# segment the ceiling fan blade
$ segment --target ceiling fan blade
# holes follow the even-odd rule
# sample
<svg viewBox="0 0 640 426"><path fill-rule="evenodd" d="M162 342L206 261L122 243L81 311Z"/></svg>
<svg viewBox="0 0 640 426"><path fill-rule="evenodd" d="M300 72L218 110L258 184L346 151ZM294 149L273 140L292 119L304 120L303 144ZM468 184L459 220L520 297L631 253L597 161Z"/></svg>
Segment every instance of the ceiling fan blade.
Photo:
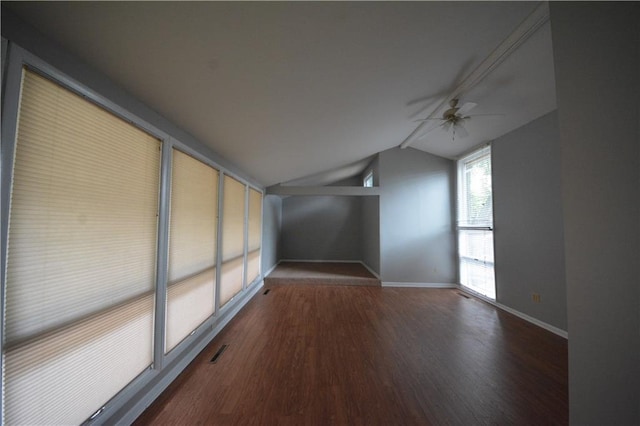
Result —
<svg viewBox="0 0 640 426"><path fill-rule="evenodd" d="M429 133L436 129L440 128L444 128L445 125L449 123L447 122L442 122L444 123L437 125L439 126L432 127L426 131L419 137L418 136L417 140L422 140L426 138Z"/></svg>
<svg viewBox="0 0 640 426"><path fill-rule="evenodd" d="M448 91L445 90L434 93L411 100L405 105L410 106L420 103L426 102L436 98L440 99L448 94Z"/></svg>
<svg viewBox="0 0 640 426"><path fill-rule="evenodd" d="M445 121L442 126L443 129L448 132L452 127L452 122L450 121Z"/></svg>
<svg viewBox="0 0 640 426"><path fill-rule="evenodd" d="M477 106L477 104L472 102L467 102L458 109L457 114L459 115L463 115L465 114Z"/></svg>
<svg viewBox="0 0 640 426"><path fill-rule="evenodd" d="M444 119L435 117L433 118L428 118L413 120L413 122L423 122L431 120L436 120L441 121Z"/></svg>
<svg viewBox="0 0 640 426"><path fill-rule="evenodd" d="M456 135L460 137L461 138L465 138L469 136L469 134L465 127L461 123L457 123L454 128Z"/></svg>

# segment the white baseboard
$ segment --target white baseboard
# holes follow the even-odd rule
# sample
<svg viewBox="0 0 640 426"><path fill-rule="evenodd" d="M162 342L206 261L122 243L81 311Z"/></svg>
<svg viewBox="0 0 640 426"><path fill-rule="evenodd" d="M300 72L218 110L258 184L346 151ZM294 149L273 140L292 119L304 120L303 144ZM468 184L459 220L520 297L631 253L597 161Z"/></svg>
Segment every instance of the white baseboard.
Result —
<svg viewBox="0 0 640 426"><path fill-rule="evenodd" d="M362 261L358 262L360 263L373 275L378 279L380 280L381 278L378 273L377 273L365 263Z"/></svg>
<svg viewBox="0 0 640 426"><path fill-rule="evenodd" d="M451 283L432 283L410 282L396 282L384 281L381 283L383 287L395 287L418 288L458 288L457 284Z"/></svg>
<svg viewBox="0 0 640 426"><path fill-rule="evenodd" d="M568 332L544 322L537 319L514 309L502 304L496 302L495 305L501 309L502 309L531 323L549 331L563 338L568 339Z"/></svg>
<svg viewBox="0 0 640 426"><path fill-rule="evenodd" d="M268 271L263 274L263 278L265 278L272 272L273 272L280 263L282 261L279 261L271 267Z"/></svg>
<svg viewBox="0 0 640 426"><path fill-rule="evenodd" d="M482 300L486 302L518 317L524 320L549 331L568 340L568 332L559 328L544 322L521 312L498 302L490 299L462 285L456 286L462 291Z"/></svg>

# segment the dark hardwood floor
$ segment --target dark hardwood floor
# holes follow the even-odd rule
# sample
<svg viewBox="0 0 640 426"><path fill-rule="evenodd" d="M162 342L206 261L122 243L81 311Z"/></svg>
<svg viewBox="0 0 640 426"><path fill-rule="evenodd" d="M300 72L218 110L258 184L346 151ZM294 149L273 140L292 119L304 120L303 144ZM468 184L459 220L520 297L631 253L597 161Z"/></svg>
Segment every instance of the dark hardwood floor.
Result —
<svg viewBox="0 0 640 426"><path fill-rule="evenodd" d="M146 411L136 421L135 425L212 425L216 424L261 425L485 425L543 425L568 423L567 352L566 340L476 299L462 297L457 290L305 285L271 286L267 296L260 292ZM208 362L225 343L227 348L214 364Z"/></svg>

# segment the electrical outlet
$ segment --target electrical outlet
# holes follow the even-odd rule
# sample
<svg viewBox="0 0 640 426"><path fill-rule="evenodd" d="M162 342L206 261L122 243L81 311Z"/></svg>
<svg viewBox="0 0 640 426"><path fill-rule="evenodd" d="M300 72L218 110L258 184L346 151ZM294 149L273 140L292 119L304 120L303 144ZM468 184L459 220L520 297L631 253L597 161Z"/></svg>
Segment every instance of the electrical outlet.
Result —
<svg viewBox="0 0 640 426"><path fill-rule="evenodd" d="M532 301L535 303L539 303L541 302L541 298L540 294L536 293L532 293Z"/></svg>

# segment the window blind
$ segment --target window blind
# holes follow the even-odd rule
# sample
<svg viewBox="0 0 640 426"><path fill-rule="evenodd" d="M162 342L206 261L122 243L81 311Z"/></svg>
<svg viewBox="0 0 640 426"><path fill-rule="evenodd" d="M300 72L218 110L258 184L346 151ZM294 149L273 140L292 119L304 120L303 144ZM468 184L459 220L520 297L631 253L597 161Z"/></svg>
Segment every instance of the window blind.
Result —
<svg viewBox="0 0 640 426"><path fill-rule="evenodd" d="M458 226L467 227L493 227L491 167L491 154L490 147L488 146L475 152L459 161L459 171L458 176L460 189L458 192Z"/></svg>
<svg viewBox="0 0 640 426"><path fill-rule="evenodd" d="M153 312L160 157L160 141L54 82L26 69L23 74L9 224L4 333L4 418L7 424L81 423L152 363Z"/></svg>
<svg viewBox="0 0 640 426"><path fill-rule="evenodd" d="M169 235L169 279L167 293L166 331L165 352L169 351L215 312L216 249L218 188L218 171L186 154L174 149L172 159L171 205Z"/></svg>
<svg viewBox="0 0 640 426"><path fill-rule="evenodd" d="M223 186L224 190L223 201L222 244L222 256L220 298L220 305L223 305L242 289L244 264L244 242L245 236L244 232L245 208L245 185L229 176L225 175Z"/></svg>
<svg viewBox="0 0 640 426"><path fill-rule="evenodd" d="M257 190L249 188L249 204L248 227L248 241L247 276L247 283L251 283L259 277L260 273L261 236L262 197L262 194Z"/></svg>

